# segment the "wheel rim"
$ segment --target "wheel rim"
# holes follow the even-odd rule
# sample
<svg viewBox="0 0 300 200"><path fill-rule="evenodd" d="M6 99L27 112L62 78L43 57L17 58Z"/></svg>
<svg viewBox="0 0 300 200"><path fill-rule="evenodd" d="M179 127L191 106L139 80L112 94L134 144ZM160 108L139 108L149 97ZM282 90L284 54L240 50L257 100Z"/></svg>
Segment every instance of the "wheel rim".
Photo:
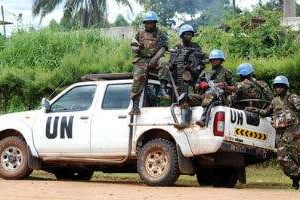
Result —
<svg viewBox="0 0 300 200"><path fill-rule="evenodd" d="M167 169L168 163L167 154L166 156L165 152L158 150L157 150L149 153L146 158L145 164L146 170L149 175L153 177L160 177L165 173Z"/></svg>
<svg viewBox="0 0 300 200"><path fill-rule="evenodd" d="M23 155L21 151L18 147L12 146L5 148L4 150L1 154L1 161L2 167L6 170L10 171L14 171L18 169L21 166L23 158Z"/></svg>

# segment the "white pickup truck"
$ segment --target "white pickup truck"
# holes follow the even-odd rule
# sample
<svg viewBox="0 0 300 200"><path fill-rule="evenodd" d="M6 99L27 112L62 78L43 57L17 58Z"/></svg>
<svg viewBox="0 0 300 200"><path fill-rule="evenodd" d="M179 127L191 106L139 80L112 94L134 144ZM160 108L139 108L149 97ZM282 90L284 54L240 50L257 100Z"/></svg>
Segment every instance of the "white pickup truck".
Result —
<svg viewBox="0 0 300 200"><path fill-rule="evenodd" d="M41 169L53 173L58 179L81 180L90 180L94 171L112 172L138 172L143 182L149 185L156 186L172 185L178 178L180 174L197 175L197 179L200 185L211 185L219 187L234 187L238 180L245 182L245 166L265 161L274 150L275 142L275 130L271 127L269 118L260 118L255 114L223 106L216 106L212 108L209 116L210 120L206 127L202 128L193 123L201 117L202 107L193 107L188 127L184 129L174 128L181 122L183 110L179 107L175 106L158 107L152 97L151 103L143 93L140 104L142 114L138 116L129 116L128 113L131 107L130 92L132 81L129 77L116 74L115 75L91 76L98 80L75 83L67 88L50 101L44 99L41 109L32 111L7 114L0 116L0 177L7 179L20 179L28 177L33 169ZM156 92L160 82L153 80L148 80L147 87Z"/></svg>

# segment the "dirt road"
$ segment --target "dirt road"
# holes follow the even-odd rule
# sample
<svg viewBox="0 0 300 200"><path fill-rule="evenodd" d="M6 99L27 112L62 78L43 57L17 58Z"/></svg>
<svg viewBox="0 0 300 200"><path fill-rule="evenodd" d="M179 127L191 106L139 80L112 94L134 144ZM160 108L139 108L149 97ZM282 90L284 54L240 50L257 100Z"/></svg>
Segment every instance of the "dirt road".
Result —
<svg viewBox="0 0 300 200"><path fill-rule="evenodd" d="M27 180L9 181L0 179L0 200L94 200L98 199L111 200L165 200L169 199L184 200L191 200L195 199L200 200L233 200L237 199L242 200L267 200L271 199L282 200L300 200L300 191L266 189L257 189L241 188L229 189L206 187L185 186L163 187L149 187L139 183L114 183L97 181L85 182L76 182L47 180Z"/></svg>

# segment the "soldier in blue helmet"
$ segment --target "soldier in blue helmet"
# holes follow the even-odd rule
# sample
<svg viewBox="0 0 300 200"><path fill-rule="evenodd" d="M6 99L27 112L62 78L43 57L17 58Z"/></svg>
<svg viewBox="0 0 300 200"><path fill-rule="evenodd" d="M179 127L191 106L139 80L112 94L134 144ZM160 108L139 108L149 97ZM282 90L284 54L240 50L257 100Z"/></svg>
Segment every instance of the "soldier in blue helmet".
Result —
<svg viewBox="0 0 300 200"><path fill-rule="evenodd" d="M276 95L269 106L265 109L260 109L252 107L246 107L245 110L255 112L264 117L268 116L272 116L272 125L276 130L276 136L277 158L282 169L284 173L292 179L292 186L295 190L299 188L300 171L300 132L299 128L300 122L299 123L300 109L300 96L288 92L290 85L287 77L280 75L275 78L273 82L274 87Z"/></svg>
<svg viewBox="0 0 300 200"><path fill-rule="evenodd" d="M150 11L144 14L143 21L144 29L138 32L132 41L131 46L134 55L133 66L134 64L133 73L133 77L134 81L132 87L131 94L131 98L133 102L133 106L129 114L132 115L140 115L139 103L140 97L143 90L145 86L148 74L150 71L157 72L159 77L160 83L160 90L158 96L161 98L169 99L170 97L166 91L166 87L168 80L168 61L163 57L165 52L168 48L168 41L167 34L159 29L156 25L158 18L156 12Z"/></svg>
<svg viewBox="0 0 300 200"><path fill-rule="evenodd" d="M204 68L207 58L206 54L202 52L201 47L196 43L192 42L192 39L195 33L194 29L190 24L186 24L181 26L179 31L180 43L176 45L173 49L174 50L171 55L170 66L170 70L172 71L175 78L178 92L180 94L184 92L187 93L188 91L188 86L190 85L194 87L195 84L199 75Z"/></svg>
<svg viewBox="0 0 300 200"><path fill-rule="evenodd" d="M253 77L254 71L254 70L253 66L249 63L241 63L237 68L236 72L237 76L241 79L241 82L238 82L236 86L237 88L236 92L232 95L230 99L232 103L233 107L240 109L251 106L251 107L262 108L269 103L273 99L273 95L271 90L267 84L267 83L261 80L258 80Z"/></svg>
<svg viewBox="0 0 300 200"><path fill-rule="evenodd" d="M203 108L203 113L200 120L196 121L196 124L202 127L207 123L206 115L208 111L208 107L215 101L219 98L219 102L222 104L227 104L226 100L229 94L230 94L236 90L235 82L231 72L222 65L225 60L225 56L222 50L215 49L210 52L209 56L209 60L212 66L211 71L204 71L200 74L196 88L197 88L200 94L193 95L189 95L189 104L193 106L201 105ZM213 90L209 89L208 82L213 83ZM219 91L217 93L212 91Z"/></svg>

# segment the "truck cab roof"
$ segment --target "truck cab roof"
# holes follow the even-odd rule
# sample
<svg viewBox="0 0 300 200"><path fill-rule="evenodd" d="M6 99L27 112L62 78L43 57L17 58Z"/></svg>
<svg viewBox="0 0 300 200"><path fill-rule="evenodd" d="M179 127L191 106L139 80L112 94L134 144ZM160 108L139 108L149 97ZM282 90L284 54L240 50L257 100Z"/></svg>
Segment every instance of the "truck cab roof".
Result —
<svg viewBox="0 0 300 200"><path fill-rule="evenodd" d="M88 74L81 77L81 80L84 81L96 81L113 80L118 80L133 79L133 74L131 73L105 73L103 74ZM154 80L158 80L158 76L154 74L150 73L148 78Z"/></svg>

